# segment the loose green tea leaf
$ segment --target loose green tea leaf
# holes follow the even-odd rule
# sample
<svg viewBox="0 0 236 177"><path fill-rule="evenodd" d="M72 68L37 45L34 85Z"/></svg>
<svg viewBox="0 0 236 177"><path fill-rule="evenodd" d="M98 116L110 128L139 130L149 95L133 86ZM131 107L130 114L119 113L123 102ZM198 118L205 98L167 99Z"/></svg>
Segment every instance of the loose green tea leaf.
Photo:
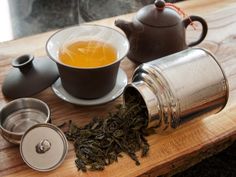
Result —
<svg viewBox="0 0 236 177"><path fill-rule="evenodd" d="M131 97L124 107L124 105L118 105L116 112L109 113L107 117L104 119L95 118L88 124L85 127L81 128L77 126L70 121L68 129L65 133L68 140L74 142L74 147L77 159L76 158L75 163L78 169L83 171L92 170L103 170L105 166L110 164L116 161L118 161L118 157L122 157L121 153L123 152L130 156L130 158L134 160L136 165L141 165L136 155L137 151L141 150L142 157L147 156L149 149L149 145L145 137L150 134L155 133L151 128L151 130L146 128L147 123L148 119L146 108L144 103L141 97Z"/></svg>

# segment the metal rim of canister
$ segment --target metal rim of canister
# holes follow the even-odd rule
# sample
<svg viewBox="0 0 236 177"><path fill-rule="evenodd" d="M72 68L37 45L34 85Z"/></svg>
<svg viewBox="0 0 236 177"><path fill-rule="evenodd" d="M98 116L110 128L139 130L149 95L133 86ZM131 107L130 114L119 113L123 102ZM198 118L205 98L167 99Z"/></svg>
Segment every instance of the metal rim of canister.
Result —
<svg viewBox="0 0 236 177"><path fill-rule="evenodd" d="M152 66L147 63L146 63L144 64L143 64L137 68L136 69L133 75L132 81L135 82L128 85L124 91L125 94L127 87L132 87L137 90L144 100L146 105L148 105L146 98L145 100L145 95L143 95L134 83L136 82L141 82L136 80L136 77L141 78L146 81L146 86L152 91L159 103L160 111L157 106L158 113L161 119L159 119L158 127L159 127L163 130L175 128L178 124L180 120L179 113L179 105L177 99L176 101L174 95L170 86L161 73L158 68ZM150 84L149 80L154 80L152 81L158 83L159 86L164 88L164 90L162 89L165 92L157 97L156 92L158 89L154 83L154 85ZM149 111L149 108L147 108L148 112L148 119L152 121L152 117ZM146 73L139 76L139 71ZM155 77L156 75L160 76L159 80ZM164 106L166 106L169 108L163 107L163 101L165 102ZM151 77L145 77L147 76L145 75L150 76ZM174 101L175 100L174 104L172 104ZM171 89L171 91L167 90ZM150 127L152 127L152 123Z"/></svg>
<svg viewBox="0 0 236 177"><path fill-rule="evenodd" d="M164 109L164 120L161 121L165 121L164 124L165 125L163 130L169 129L167 130L169 130L178 126L180 121L180 117L179 115L180 109L178 99L177 101L175 95L171 86L165 78L159 68L155 66L147 64L143 64L143 67L148 74L154 76L151 78L153 78L155 82L160 84L164 89L164 96L167 100L169 105L168 106L168 110L169 108L170 112ZM168 120L166 123L166 115L168 115ZM160 76L158 77L155 76ZM174 105L173 103L174 101Z"/></svg>

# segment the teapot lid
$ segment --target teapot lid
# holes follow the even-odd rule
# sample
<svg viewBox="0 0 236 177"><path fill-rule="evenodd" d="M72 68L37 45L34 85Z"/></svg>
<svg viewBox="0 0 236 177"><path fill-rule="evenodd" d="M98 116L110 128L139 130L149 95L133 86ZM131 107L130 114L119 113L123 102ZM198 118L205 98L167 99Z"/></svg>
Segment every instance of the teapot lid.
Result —
<svg viewBox="0 0 236 177"><path fill-rule="evenodd" d="M144 24L156 27L166 27L173 26L180 22L181 20L181 18L177 11L169 7L166 7L165 1L163 0L156 0L154 4L148 5L139 10L137 14L137 19Z"/></svg>

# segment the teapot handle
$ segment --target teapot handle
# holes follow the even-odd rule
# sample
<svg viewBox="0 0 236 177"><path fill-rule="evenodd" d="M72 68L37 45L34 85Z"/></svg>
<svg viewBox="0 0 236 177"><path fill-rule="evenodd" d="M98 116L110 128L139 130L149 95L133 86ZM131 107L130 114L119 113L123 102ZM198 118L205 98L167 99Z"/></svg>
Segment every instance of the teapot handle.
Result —
<svg viewBox="0 0 236 177"><path fill-rule="evenodd" d="M190 47L194 46L202 42L206 36L206 35L208 31L208 26L205 20L202 18L198 16L188 16L190 17L183 20L183 23L186 29L192 22L197 21L200 23L201 23L202 27L202 32L199 39L196 41L192 42L189 44L187 45Z"/></svg>

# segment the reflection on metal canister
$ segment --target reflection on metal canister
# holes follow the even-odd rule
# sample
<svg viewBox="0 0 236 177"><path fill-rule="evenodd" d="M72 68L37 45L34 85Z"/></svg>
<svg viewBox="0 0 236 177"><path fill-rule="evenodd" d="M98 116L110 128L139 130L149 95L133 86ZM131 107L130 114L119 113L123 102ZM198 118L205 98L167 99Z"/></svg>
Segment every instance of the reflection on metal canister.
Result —
<svg viewBox="0 0 236 177"><path fill-rule="evenodd" d="M207 50L199 48L191 48L144 64L138 67L133 75L132 83L125 88L124 95L124 101L127 102L127 95L131 94L133 95L138 94L142 96L147 107L149 122L148 127L157 127L160 131L175 128L187 120L192 119L204 113L209 113L211 114L216 113L223 109L227 102L228 98L228 84L224 73L221 67L213 55Z"/></svg>

